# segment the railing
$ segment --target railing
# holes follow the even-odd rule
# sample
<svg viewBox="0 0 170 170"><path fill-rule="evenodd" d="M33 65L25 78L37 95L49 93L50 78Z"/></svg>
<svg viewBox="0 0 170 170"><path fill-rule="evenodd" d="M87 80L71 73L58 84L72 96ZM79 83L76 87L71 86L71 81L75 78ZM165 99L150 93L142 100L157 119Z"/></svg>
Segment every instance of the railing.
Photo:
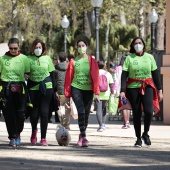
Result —
<svg viewBox="0 0 170 170"><path fill-rule="evenodd" d="M127 55L125 54L129 52L127 51L111 51L109 52L108 63L110 63L110 61L112 61L117 65L119 64L120 60L123 55ZM160 69L162 66L162 58L164 54L165 56L165 50L156 50L152 51L146 51L149 53L153 55L157 64L158 70L160 74ZM161 102L160 105L160 112L158 116L154 117L153 116L153 120L159 121L163 121L163 102ZM122 120L122 114L120 113L115 114L117 115L112 115L110 113L108 119L109 121L114 120ZM163 85L163 79L161 73L160 76L161 82ZM110 59L110 56L114 56L114 58L112 59ZM131 113L131 115L131 120L133 117ZM108 69L110 65L108 64Z"/></svg>

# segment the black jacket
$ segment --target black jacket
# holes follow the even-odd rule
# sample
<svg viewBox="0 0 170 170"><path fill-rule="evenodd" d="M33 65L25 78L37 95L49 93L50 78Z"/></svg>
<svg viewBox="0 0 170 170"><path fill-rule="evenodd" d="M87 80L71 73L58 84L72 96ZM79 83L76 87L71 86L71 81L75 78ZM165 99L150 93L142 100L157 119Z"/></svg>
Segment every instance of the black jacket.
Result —
<svg viewBox="0 0 170 170"><path fill-rule="evenodd" d="M65 76L68 65L68 63L66 62L62 62L56 65L55 76L56 83L57 89L59 95L64 95L64 86Z"/></svg>

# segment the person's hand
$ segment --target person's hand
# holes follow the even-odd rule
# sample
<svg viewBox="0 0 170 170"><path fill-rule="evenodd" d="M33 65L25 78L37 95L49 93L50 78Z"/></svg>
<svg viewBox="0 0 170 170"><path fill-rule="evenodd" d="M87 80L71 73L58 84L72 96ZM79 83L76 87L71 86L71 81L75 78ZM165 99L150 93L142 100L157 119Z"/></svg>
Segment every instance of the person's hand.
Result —
<svg viewBox="0 0 170 170"><path fill-rule="evenodd" d="M123 93L122 91L119 95L119 96L122 101L122 98L126 98L124 91Z"/></svg>
<svg viewBox="0 0 170 170"><path fill-rule="evenodd" d="M158 90L158 99L160 103L163 99L163 95L162 90Z"/></svg>
<svg viewBox="0 0 170 170"><path fill-rule="evenodd" d="M99 103L100 101L99 95L95 95L95 98Z"/></svg>

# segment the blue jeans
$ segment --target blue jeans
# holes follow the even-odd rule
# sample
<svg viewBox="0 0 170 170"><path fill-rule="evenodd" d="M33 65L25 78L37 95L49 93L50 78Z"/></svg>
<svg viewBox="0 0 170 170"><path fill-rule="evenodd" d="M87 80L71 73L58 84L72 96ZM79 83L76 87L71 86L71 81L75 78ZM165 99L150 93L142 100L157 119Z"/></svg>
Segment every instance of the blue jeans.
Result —
<svg viewBox="0 0 170 170"><path fill-rule="evenodd" d="M85 137L86 135L86 133L85 132L88 124L88 120L89 116L92 103L93 99L93 91L91 90L83 90L73 87L72 86L71 91L72 97L77 109L78 113L78 123L82 137Z"/></svg>

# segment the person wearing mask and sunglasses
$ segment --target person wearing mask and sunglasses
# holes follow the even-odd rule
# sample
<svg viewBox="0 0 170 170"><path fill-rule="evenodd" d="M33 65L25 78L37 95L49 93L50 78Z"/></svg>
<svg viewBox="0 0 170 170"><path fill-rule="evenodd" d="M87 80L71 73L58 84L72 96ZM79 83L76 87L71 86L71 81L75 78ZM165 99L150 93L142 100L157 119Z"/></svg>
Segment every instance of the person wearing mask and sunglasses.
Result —
<svg viewBox="0 0 170 170"><path fill-rule="evenodd" d="M26 98L25 79L24 74L30 72L30 67L28 63L27 57L20 52L20 44L18 39L16 38L11 38L8 43L9 51L5 53L5 55L0 58L0 72L2 87L3 100L3 104L2 108L8 133L8 137L10 141L8 146L15 147L21 144L21 138L20 136L23 130L25 117L26 105Z"/></svg>

